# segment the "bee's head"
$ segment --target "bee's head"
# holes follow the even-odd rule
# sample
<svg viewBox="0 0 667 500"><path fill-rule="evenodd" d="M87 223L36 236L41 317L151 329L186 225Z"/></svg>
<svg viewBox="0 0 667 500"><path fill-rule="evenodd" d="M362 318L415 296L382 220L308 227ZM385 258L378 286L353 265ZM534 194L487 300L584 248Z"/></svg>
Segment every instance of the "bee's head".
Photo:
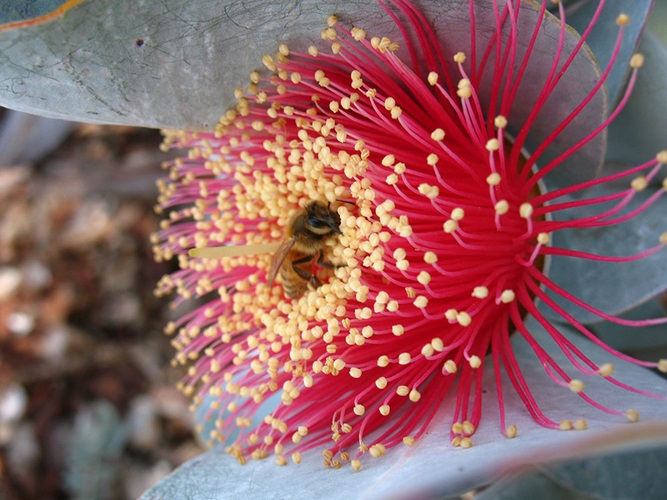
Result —
<svg viewBox="0 0 667 500"><path fill-rule="evenodd" d="M340 227L341 222L340 217L337 212L330 209L330 204L324 204L318 201L311 201L305 206L306 218L306 225L309 230L318 235L325 236L334 233L341 234Z"/></svg>

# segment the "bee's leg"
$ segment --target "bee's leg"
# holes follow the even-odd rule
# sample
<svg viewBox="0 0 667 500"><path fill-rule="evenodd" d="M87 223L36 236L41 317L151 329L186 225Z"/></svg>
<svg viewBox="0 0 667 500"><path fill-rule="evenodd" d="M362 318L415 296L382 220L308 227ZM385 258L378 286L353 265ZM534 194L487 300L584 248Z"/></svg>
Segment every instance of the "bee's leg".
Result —
<svg viewBox="0 0 667 500"><path fill-rule="evenodd" d="M292 268L300 277L311 284L315 289L322 285L321 281L312 273L298 266L304 264L311 262L315 258L314 254L313 256L307 256L301 259L296 260L291 262Z"/></svg>
<svg viewBox="0 0 667 500"><path fill-rule="evenodd" d="M324 267L332 269L335 268L346 267L343 265L338 265L324 260L324 256L323 252L319 252L319 256L317 262L318 266Z"/></svg>

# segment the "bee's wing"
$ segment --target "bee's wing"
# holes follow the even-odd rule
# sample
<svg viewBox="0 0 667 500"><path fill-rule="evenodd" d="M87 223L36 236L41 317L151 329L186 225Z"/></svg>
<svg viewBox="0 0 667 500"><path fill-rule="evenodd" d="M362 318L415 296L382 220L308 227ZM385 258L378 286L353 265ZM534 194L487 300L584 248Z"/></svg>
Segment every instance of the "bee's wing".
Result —
<svg viewBox="0 0 667 500"><path fill-rule="evenodd" d="M275 279L281 267L289 252L296 242L296 238L288 238L283 241L280 246L275 253L273 257L267 279L268 284L271 285Z"/></svg>
<svg viewBox="0 0 667 500"><path fill-rule="evenodd" d="M234 257L248 255L255 255L259 254L270 253L276 250L280 247L281 243L270 243L266 244L260 244L240 245L238 246L232 245L216 247L209 247L193 248L188 252L191 257L202 258L214 258Z"/></svg>

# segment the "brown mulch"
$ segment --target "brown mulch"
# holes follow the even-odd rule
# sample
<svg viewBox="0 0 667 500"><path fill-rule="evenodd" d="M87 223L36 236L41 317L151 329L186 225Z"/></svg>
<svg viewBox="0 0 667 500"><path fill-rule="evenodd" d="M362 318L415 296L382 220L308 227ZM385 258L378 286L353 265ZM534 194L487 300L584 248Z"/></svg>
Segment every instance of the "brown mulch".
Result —
<svg viewBox="0 0 667 500"><path fill-rule="evenodd" d="M49 154L31 155L32 144L41 143L39 135L0 131L0 135L12 133L12 146L23 140L26 154L0 155L4 163L0 165L0 499L44 498L135 498L175 467L204 450L193 436L189 403L174 387L181 373L169 366L173 351L161 329L170 315L167 300L154 298L153 286L169 267L153 262L149 236L159 224L153 209L156 195L155 180L164 174L159 165L167 158L158 148L161 138L158 131L126 127L55 123L46 125L64 136ZM0 121L6 120L9 112L1 111Z"/></svg>

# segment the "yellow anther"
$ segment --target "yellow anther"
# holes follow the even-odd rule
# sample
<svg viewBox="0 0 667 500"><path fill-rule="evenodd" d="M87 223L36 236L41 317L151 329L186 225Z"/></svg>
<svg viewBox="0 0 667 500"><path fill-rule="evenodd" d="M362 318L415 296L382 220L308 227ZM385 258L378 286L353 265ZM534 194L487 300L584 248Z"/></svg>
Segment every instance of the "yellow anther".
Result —
<svg viewBox="0 0 667 500"><path fill-rule="evenodd" d="M470 367L474 369L479 368L482 364L481 358L476 355L474 355L470 357L469 361Z"/></svg>
<svg viewBox="0 0 667 500"><path fill-rule="evenodd" d="M403 260L406 258L407 254L406 250L404 248L400 247L393 252L393 255L394 259L399 260Z"/></svg>
<svg viewBox="0 0 667 500"><path fill-rule="evenodd" d="M444 343L442 339L440 338L433 338L431 342L431 346L433 347L434 351L441 352L444 350Z"/></svg>
<svg viewBox="0 0 667 500"><path fill-rule="evenodd" d="M648 180L643 175L632 180L631 185L631 186L635 191L640 192L644 190L648 185Z"/></svg>
<svg viewBox="0 0 667 500"><path fill-rule="evenodd" d="M663 373L667 373L667 359L661 359L658 361L657 368L658 370Z"/></svg>
<svg viewBox="0 0 667 500"><path fill-rule="evenodd" d="M460 444L459 442L460 447L464 449L468 449L472 447L473 443L472 444L472 439L468 437L464 437L460 439Z"/></svg>
<svg viewBox="0 0 667 500"><path fill-rule="evenodd" d="M433 355L435 352L433 347L430 343L424 345L421 350L421 354L425 357L429 357Z"/></svg>
<svg viewBox="0 0 667 500"><path fill-rule="evenodd" d="M438 257L437 256L434 252L430 251L429 251L425 253L423 258L425 263L430 264L434 264L438 261Z"/></svg>
<svg viewBox="0 0 667 500"><path fill-rule="evenodd" d="M378 443L374 445L373 445L369 448L369 452L372 457L377 458L382 456L386 453L386 449L384 445Z"/></svg>
<svg viewBox="0 0 667 500"><path fill-rule="evenodd" d="M404 334L405 332L404 326L400 324L396 324L392 326L392 331L393 335L398 336L400 336Z"/></svg>
<svg viewBox="0 0 667 500"><path fill-rule="evenodd" d="M640 416L638 412L636 410L632 409L628 409L625 413L626 419L631 423L635 423L639 420Z"/></svg>
<svg viewBox="0 0 667 500"><path fill-rule="evenodd" d="M497 214L499 215L503 215L507 213L509 209L509 203L505 200L500 200L494 205L494 209Z"/></svg>
<svg viewBox="0 0 667 500"><path fill-rule="evenodd" d="M576 393L580 393L584 391L585 387L585 385L582 380L576 379L574 379L569 382L569 389Z"/></svg>
<svg viewBox="0 0 667 500"><path fill-rule="evenodd" d="M509 439L516 437L517 433L517 427L514 425L510 425L505 429L505 433L506 437L511 438Z"/></svg>
<svg viewBox="0 0 667 500"><path fill-rule="evenodd" d="M487 184L491 186L495 186L501 183L501 176L497 172L493 172L495 173L490 174L486 179Z"/></svg>
<svg viewBox="0 0 667 500"><path fill-rule="evenodd" d="M500 143L499 143L498 139L494 138L489 140L488 140L485 146L486 150L490 152L498 151L500 147Z"/></svg>
<svg viewBox="0 0 667 500"><path fill-rule="evenodd" d="M399 353L398 363L401 365L406 365L410 363L411 361L411 356L408 352L404 352L400 354ZM385 386L386 384L386 379L385 381Z"/></svg>
<svg viewBox="0 0 667 500"><path fill-rule="evenodd" d="M376 378L375 384L378 389L385 389L387 385L387 380L385 377L381 377L377 379Z"/></svg>
<svg viewBox="0 0 667 500"><path fill-rule="evenodd" d="M429 273L425 271L421 271L418 276L417 280L420 284L425 285L429 284L431 280L432 279L430 274Z"/></svg>
<svg viewBox="0 0 667 500"><path fill-rule="evenodd" d="M472 97L472 90L468 87L462 87L464 88L459 88L457 91L457 96L458 96L463 99L468 99Z"/></svg>
<svg viewBox="0 0 667 500"><path fill-rule="evenodd" d="M534 209L534 208L530 203L526 202L520 205L519 212L521 218L528 219L532 216Z"/></svg>
<svg viewBox="0 0 667 500"><path fill-rule="evenodd" d="M416 297L413 303L416 307L421 309L425 308L428 304L428 298L424 296L419 296L417 297Z"/></svg>
<svg viewBox="0 0 667 500"><path fill-rule="evenodd" d="M610 376L614 373L615 369L614 365L610 363L605 363L599 367L598 372L601 376L606 377Z"/></svg>
<svg viewBox="0 0 667 500"><path fill-rule="evenodd" d="M410 391L410 389L408 386L402 385L397 388L396 393L400 396L404 397L408 395Z"/></svg>
<svg viewBox="0 0 667 500"><path fill-rule="evenodd" d="M629 64L631 68L636 69L644 66L645 61L645 58L643 54L640 53L636 53L632 55L632 56Z"/></svg>
<svg viewBox="0 0 667 500"><path fill-rule="evenodd" d="M487 287L483 286L478 286L473 289L471 296L481 299L488 297L489 291Z"/></svg>
<svg viewBox="0 0 667 500"><path fill-rule="evenodd" d="M502 115L498 115L494 120L494 125L496 128L503 129L507 127L508 122L506 117Z"/></svg>
<svg viewBox="0 0 667 500"><path fill-rule="evenodd" d="M616 24L619 26L627 26L630 22L630 16L626 14L623 13L616 17Z"/></svg>
<svg viewBox="0 0 667 500"><path fill-rule="evenodd" d="M584 419L577 419L573 424L573 428L576 430L586 430L587 428L587 421Z"/></svg>
<svg viewBox="0 0 667 500"><path fill-rule="evenodd" d="M459 52L455 54L453 58L454 62L461 64L465 63L466 59L466 56L464 52Z"/></svg>
<svg viewBox="0 0 667 500"><path fill-rule="evenodd" d="M267 69L271 71L275 71L276 67L274 61L272 57L268 55L264 55L262 58L262 62Z"/></svg>
<svg viewBox="0 0 667 500"><path fill-rule="evenodd" d="M466 88L470 88L471 86L471 81L467 78L463 78L458 81L457 86L460 89Z"/></svg>
<svg viewBox="0 0 667 500"><path fill-rule="evenodd" d="M500 301L505 304L513 302L515 299L515 292L512 290L507 289L502 292L500 296Z"/></svg>
<svg viewBox="0 0 667 500"><path fill-rule="evenodd" d="M452 374L456 373L457 371L457 366L454 360L447 360L444 364L444 369L447 373Z"/></svg>
<svg viewBox="0 0 667 500"><path fill-rule="evenodd" d="M454 232L455 232L458 227L458 222L454 220L450 219L443 224L443 229L445 233L450 234Z"/></svg>
<svg viewBox="0 0 667 500"><path fill-rule="evenodd" d="M459 312L461 313L457 313L456 320L458 324L464 327L466 327L470 325L472 321L472 319L470 315L466 312Z"/></svg>
<svg viewBox="0 0 667 500"><path fill-rule="evenodd" d="M570 420L565 419L559 423L559 429L564 431L568 431L572 429L573 428L572 423Z"/></svg>
<svg viewBox="0 0 667 500"><path fill-rule="evenodd" d="M444 139L445 135L445 131L440 128L436 128L431 134L431 138L435 141L441 141Z"/></svg>
<svg viewBox="0 0 667 500"><path fill-rule="evenodd" d="M439 188L436 186L432 186L428 184L424 183L418 186L418 191L430 199L436 199L439 195Z"/></svg>
<svg viewBox="0 0 667 500"><path fill-rule="evenodd" d="M350 32L352 36L356 41L360 41L365 39L366 37L366 31L360 28L353 27L350 31Z"/></svg>
<svg viewBox="0 0 667 500"><path fill-rule="evenodd" d="M537 242L540 244L545 245L549 244L550 240L550 237L548 233L539 233L537 237Z"/></svg>
<svg viewBox="0 0 667 500"><path fill-rule="evenodd" d="M381 163L383 166L388 167L394 165L395 161L395 156L392 154L388 154L382 159Z"/></svg>
<svg viewBox="0 0 667 500"><path fill-rule="evenodd" d="M450 218L455 221L459 221L463 219L465 215L465 211L462 208L458 207L452 210Z"/></svg>
<svg viewBox="0 0 667 500"><path fill-rule="evenodd" d="M662 164L667 164L667 150L663 150L658 153L657 152L656 159L657 161Z"/></svg>
<svg viewBox="0 0 667 500"><path fill-rule="evenodd" d="M323 40L327 40L332 41L336 39L337 35L336 30L330 27L321 31L321 37Z"/></svg>

